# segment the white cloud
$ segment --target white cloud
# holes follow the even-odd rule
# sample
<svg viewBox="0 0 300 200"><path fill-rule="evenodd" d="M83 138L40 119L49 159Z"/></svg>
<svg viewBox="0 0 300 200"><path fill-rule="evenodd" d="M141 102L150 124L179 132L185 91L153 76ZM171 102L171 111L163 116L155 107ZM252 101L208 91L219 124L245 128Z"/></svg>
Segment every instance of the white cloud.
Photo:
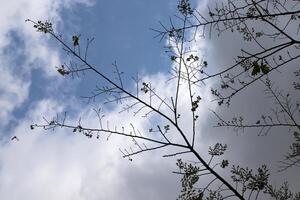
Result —
<svg viewBox="0 0 300 200"><path fill-rule="evenodd" d="M59 64L59 56L56 50L47 46L47 38L41 36L41 34L36 33L31 24L25 23L25 19L30 18L34 20L42 20L49 19L55 22L60 22L60 11L65 7L69 8L78 3L83 3L87 5L91 5L93 1L89 0L78 0L74 1L66 0L33 0L29 1L25 0L20 0L16 1L7 1L0 6L0 15L1 19L0 26L0 65L1 69L0 90L0 95L1 99L0 104L0 117L7 120L1 120L0 127L7 125L11 118L11 113L25 102L28 97L31 81L30 79L31 73L34 68L39 68L43 70L47 76L53 76L55 70L48 70Z"/></svg>
<svg viewBox="0 0 300 200"><path fill-rule="evenodd" d="M0 149L0 192L2 200L18 200L21 196L23 200L46 199L85 200L96 199L118 199L121 192L124 199L142 198L145 193L158 192L148 199L158 198L162 196L168 197L170 195L165 188L172 188L172 186L161 187L155 183L163 177L167 180L174 175L162 173L163 170L169 172L169 163L160 161L153 156L146 156L135 162L122 159L117 147L123 145L123 138L110 139L115 143L105 141L105 138L100 141L90 140L82 136L75 136L68 131L63 129L45 134L44 130L31 132L28 124L41 122L41 116L55 116L56 112L61 112L65 104L51 100L43 100L38 102L36 106L31 108L24 118L20 120L10 133L18 137L20 141L2 138ZM34 31L31 25L24 22L26 18L39 19L51 19L60 20L59 10L63 7L71 7L75 1L22 1L10 1L0 8L2 19L0 25L0 49L12 49L12 44L17 43L11 33L16 33L20 43L15 45L20 49L13 49L15 54L9 54L1 53L1 76L0 83L1 87L0 116L6 122L0 121L0 127L9 123L12 112L23 104L28 97L31 80L31 73L33 69L38 68L43 70L47 76L53 76L53 72L47 69L59 64L59 54L54 50L47 46L47 41ZM87 120L90 125L98 123L94 115L85 110L81 114L87 114ZM124 123L125 115L118 116L110 114L107 118ZM83 1L79 0L75 3L86 3L90 6L92 1ZM25 60L15 61L19 55L24 55ZM141 127L144 123L136 123ZM125 117L129 122L132 118ZM159 172L151 171L158 168ZM176 192L170 196L177 196ZM145 182L149 183L144 187L143 186ZM163 162L164 167L160 166ZM137 168L132 167L135 164Z"/></svg>
<svg viewBox="0 0 300 200"><path fill-rule="evenodd" d="M0 74L0 78L1 82L0 87L0 118L3 119L7 119L7 117L14 108L15 107L20 105L28 95L29 82L25 83L18 79L18 77L13 74L11 74L7 71L2 71ZM8 122L9 121L1 121L0 124L4 124ZM4 64L3 62L2 60L2 64Z"/></svg>
<svg viewBox="0 0 300 200"><path fill-rule="evenodd" d="M59 128L54 131L34 130L29 130L29 124L42 122L42 115L51 117L65 110L70 101L58 102L54 100L43 100L38 102L13 130L11 135L16 135L21 141L4 141L0 147L0 197L4 200L19 200L21 196L23 200L35 200L39 199L48 200L56 199L75 200L124 199L175 199L178 195L180 183L177 177L171 173L171 169L176 169L175 159L164 159L160 156L168 152L164 150L141 154L133 158L133 163L121 158L118 148L130 147L131 141L123 137L112 136L108 142L105 135L100 140L89 139L81 135L77 135L68 130ZM11 40L8 34L10 30L18 30L26 38L24 52L26 58L24 66L28 69L20 74L30 73L33 68L41 68L49 76L53 76L53 72L46 69L59 64L59 56L57 52L47 46L47 41L41 38L24 20L29 17L34 19L53 18L60 20L59 10L61 6L69 7L75 2L70 0L60 1L24 1L8 3L5 11L6 21L1 24L0 45L7 46ZM4 73L0 74L1 92L5 98L0 98L0 118L7 118L14 109L25 101L28 96L29 88L31 82L13 73L16 68L9 61L3 69ZM117 113L123 106L117 106L116 108L105 113L104 125L108 119L113 130L114 125L123 126L128 130L132 127L128 124L133 123L135 127L146 132L151 125L155 125L155 118L143 118L139 115L135 117L130 113ZM151 76L144 75L143 80L152 84L160 94L162 98L174 95L175 85L168 81L168 76L164 74L156 74ZM199 116L197 146L199 152L206 152L207 141L202 138L202 128L207 126L210 99L204 98L198 110ZM191 116L185 115L190 112L190 108L186 85L181 85L179 107L182 115L180 123L186 132L191 132ZM94 112L90 110L89 106L79 111L85 125L92 127L98 127L98 120ZM210 92L210 83L197 91L201 97L208 97ZM193 46L192 50L200 50L198 55L201 59L203 54L202 49L205 44L204 41ZM180 136L173 130L169 134L174 140L179 141ZM173 114L165 107L160 108L170 116ZM67 121L76 124L78 119L72 118ZM159 100L154 98L152 104L159 105ZM40 66L33 65L37 60L41 62ZM75 3L87 2L79 0ZM27 16L29 12L32 16Z"/></svg>
<svg viewBox="0 0 300 200"><path fill-rule="evenodd" d="M81 200L116 199L121 195L123 199L175 199L178 194L180 183L177 176L171 173L172 168L176 171L175 158L164 159L160 157L170 151L166 149L144 153L133 157L133 162L121 158L121 154L118 149L134 146L130 138L112 136L106 141L107 135L101 136L99 140L87 138L81 135L74 135L71 130L57 128L54 132L41 130L29 131L29 124L42 122L41 116L51 117L64 111L70 102L57 102L53 100L44 100L39 102L15 128L11 134L18 137L20 141L11 141L0 146L0 182L2 186L0 189L1 199L18 200L21 195L24 200L49 199ZM114 109L105 113L104 126L106 126L106 120L109 120L112 130L115 124L120 128L124 126L129 131L131 123L142 132L148 132L150 125L157 126L153 122L154 118L144 118L139 115L135 117L130 113L125 112L118 114L123 105L119 105ZM145 82L151 82L156 91L161 91L160 96L169 98L174 93L175 85L168 81L168 77L165 73L142 77ZM87 107L82 109L79 115L82 119L82 126L99 127L98 120L95 113ZM179 105L182 113L189 112L190 108L188 98L181 98ZM179 141L180 136L172 130L169 134L172 139ZM203 102L203 108L200 112L200 116L205 116L207 102ZM182 125L190 123L191 119L183 117L180 119ZM78 118L69 118L68 122L76 125ZM180 95L182 97L186 96L186 90L183 86ZM154 106L159 104L158 99L152 98ZM171 116L166 107L161 107L162 110ZM203 90L202 96L206 96L207 91ZM201 123L205 123L205 119L201 119ZM154 144L146 143L149 147ZM148 100L146 95L143 99Z"/></svg>
<svg viewBox="0 0 300 200"><path fill-rule="evenodd" d="M124 147L124 140L126 145L131 141L121 137L112 136L108 142L105 136L100 138L100 140L90 139L81 135L77 135L68 130L59 128L54 131L35 130L29 131L29 125L33 122L42 122L41 116L54 116L64 110L65 104L51 100L45 100L39 102L27 115L25 119L14 129L13 134L17 136L20 141L15 140L1 145L0 150L0 185L1 199L8 200L16 200L21 197L25 200L43 199L47 200L56 199L60 199L71 200L76 199L81 200L114 199L120 198L121 193L123 199L149 199L165 197L165 199L178 196L175 192L171 194L167 192L177 186L178 182L177 177L170 173L170 169L174 166L174 160L161 160L161 154L146 153L141 156L135 157L133 163L126 159L122 159L117 147ZM89 110L82 110L81 116L84 117L89 126L94 127L98 127L98 120L93 112ZM107 118L112 120L116 124L131 122L132 119L127 117L127 121L124 121L126 114L122 115L107 113ZM173 180L174 181L164 186L156 183L159 181L166 183ZM77 118L67 120L76 124ZM139 122L135 122L136 126L143 126ZM144 198L145 193L150 195Z"/></svg>

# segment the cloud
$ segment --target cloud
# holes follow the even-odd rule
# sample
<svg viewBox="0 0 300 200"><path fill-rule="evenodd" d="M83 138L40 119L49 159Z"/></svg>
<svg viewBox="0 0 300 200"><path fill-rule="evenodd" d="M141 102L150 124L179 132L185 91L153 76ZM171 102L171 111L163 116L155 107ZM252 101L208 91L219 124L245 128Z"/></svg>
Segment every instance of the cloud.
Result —
<svg viewBox="0 0 300 200"><path fill-rule="evenodd" d="M10 113L15 107L19 107L27 97L28 93L29 83L25 83L20 80L15 76L17 75L12 74L5 70L0 73L0 78L1 82L0 87L0 116L1 120L0 124L5 124L9 122L8 117ZM3 60L1 64L4 64Z"/></svg>
<svg viewBox="0 0 300 200"><path fill-rule="evenodd" d="M178 177L171 174L170 170L174 165L175 161L170 159L166 160L161 160L161 154L147 153L133 158L133 163L126 159L122 159L117 147L124 148L124 143L131 143L131 140L121 137L113 136L107 141L107 135L101 135L100 139L90 139L84 136L74 133L70 130L58 128L54 131L35 130L29 131L29 124L36 123L43 123L41 116L56 116L56 113L62 113L69 102L64 103L49 99L41 101L33 107L26 117L14 130L12 134L18 137L19 141L16 140L3 143L0 148L0 182L1 186L0 191L2 199L7 200L19 199L21 195L23 200L36 199L64 199L69 200L78 199L82 200L113 199L119 198L121 193L123 199L151 199L156 198L170 199L177 196L176 192L170 194L169 191L178 185ZM84 108L79 115L85 120L81 124L93 127L99 127L98 122L94 112L88 108ZM133 119L126 114L120 115L114 112L106 113L108 118L115 124L129 124ZM77 117L73 118L68 117L67 122L75 124L79 121ZM135 126L143 126L144 123L135 122ZM146 198L144 194L149 194Z"/></svg>
<svg viewBox="0 0 300 200"><path fill-rule="evenodd" d="M78 1L60 0L57 1L51 0L44 1L36 0L29 1L25 0L18 1L10 1L3 3L0 9L1 22L0 23L0 65L1 69L0 90L1 101L0 102L0 117L7 120L1 120L0 127L8 124L12 117L12 112L18 108L27 100L31 83L31 74L33 69L41 69L46 77L53 77L55 71L48 69L59 65L59 55L56 49L49 47L47 38L41 36L41 34L36 33L31 24L25 23L25 19L30 18L34 20L41 20L50 19L57 23L61 21L60 11L65 7L70 8L78 3L89 5L92 5L93 1L87 0L76 0Z"/></svg>
<svg viewBox="0 0 300 200"><path fill-rule="evenodd" d="M297 191L299 187L299 174L296 167L283 173L278 173L279 161L284 159L284 155L287 151L292 140L292 131L284 128L275 128L270 131L267 136L258 136L260 129L247 129L241 130L237 133L234 129L220 128L211 128L211 126L217 124L217 119L211 115L207 116L210 123L205 126L202 136L209 143L220 142L228 144L228 150L226 155L230 163L255 169L257 167L266 163L271 170L271 184L275 183L278 185L285 181L289 181L291 188ZM216 107L215 111L227 121L229 121L234 117L244 116L245 123L255 123L263 115L272 115L272 110L277 106L274 102L274 98L269 98L265 91L265 87L261 82L257 82L246 88L235 96L231 101L231 105L229 108L223 107ZM208 70L211 74L234 64L237 56L241 54L241 48L251 53L255 52L259 49L255 42L247 42L243 39L243 35L237 32L225 31L219 36L212 28L212 38L206 37L204 51L205 58L208 62ZM292 82L294 78L293 73L299 66L294 62L282 67L279 71L274 71L267 76L274 82L276 90L284 93L289 92L293 97L295 101L299 95L292 87ZM263 30L265 33L275 31L268 25L255 22L255 24L248 23L257 30ZM273 46L277 42L282 42L282 40L265 39L261 42L267 47ZM211 80L211 84L215 87L220 86L220 79L217 77ZM295 33L293 25L289 23L289 27L285 30ZM277 23L278 26L284 26L285 21L281 19ZM295 55L296 49L289 49L291 55ZM211 1L211 8L215 7L215 2ZM242 76L241 79L246 78Z"/></svg>
<svg viewBox="0 0 300 200"><path fill-rule="evenodd" d="M147 152L133 157L133 162L121 158L121 154L118 149L130 148L137 149L130 139L111 135L108 139L108 134L101 135L100 139L89 139L81 135L74 134L71 130L58 128L54 131L34 130L29 130L29 124L36 123L43 123L42 115L50 119L58 113L62 114L71 103L76 108L75 102L66 101L62 102L52 99L38 101L36 105L31 107L30 111L14 129L11 134L17 136L20 141L4 141L0 148L0 184L4 187L0 188L1 198L10 200L19 199L21 195L24 200L45 199L62 199L69 200L78 199L82 200L113 199L120 198L121 194L123 199L175 199L178 194L180 184L179 177L171 173L171 169L176 170L176 158L163 159L162 155L170 153L170 148L151 152ZM155 128L156 124L163 126L166 122L156 120L156 116L150 116L146 118L141 117L146 110L133 117L133 113L138 107L129 112L118 113L123 109L124 104L116 106L113 110L104 111L105 117L102 122L106 128L108 120L110 129L125 127L125 130L131 130L131 123L145 135L155 138L160 138L159 134L150 135L148 131L151 126ZM152 87L159 91L162 98L168 98L174 93L175 85L169 82L166 74L159 73L152 75L144 75L143 81L152 83ZM77 125L79 116L82 118L82 126L99 128L99 122L94 111L88 106L79 110L78 116L69 116L66 121L71 124ZM183 98L179 105L182 112L191 110L187 98ZM168 135L175 141L181 141L177 131L172 130ZM180 123L185 124L190 123L191 119L182 117ZM160 102L157 98L153 98L153 105L157 106ZM168 108L162 106L161 110L170 115ZM180 93L182 97L186 96L184 87ZM146 95L142 99L150 101ZM206 116L204 108L201 115ZM149 147L154 145L150 143L145 144ZM135 102L131 100L124 105ZM206 120L201 120L203 124Z"/></svg>
<svg viewBox="0 0 300 200"><path fill-rule="evenodd" d="M0 8L2 20L0 24L1 70L0 89L1 97L0 106L1 110L0 117L7 120L0 122L1 135L8 134L17 136L19 140L10 140L5 137L1 137L0 168L1 199L7 200L22 199L26 200L43 199L76 199L84 200L89 199L114 199L119 198L121 192L124 199L139 199L149 192L153 193L148 199L171 196L176 197L177 193L169 194L166 189L171 189L173 185L163 187L155 183L162 180L174 180L174 176L170 173L162 173L169 172L170 163L161 161L154 156L146 156L140 159L140 162L132 162L122 159L117 146L123 146L123 138L116 138L113 144L106 141L104 136L103 141L91 140L82 136L70 135L70 131L61 129L54 132L36 131L32 132L29 128L29 124L41 122L43 116L54 116L64 110L71 101L61 102L52 99L35 101L36 105L30 105L29 110L7 134L4 130L5 125L9 124L13 112L28 100L30 91L33 70L41 70L45 76L54 84L61 84L48 68L60 64L60 58L56 49L49 47L47 38L41 36L34 31L30 24L24 22L26 18L39 19L49 19L60 22L60 11L63 7L70 8L77 3L83 3L91 5L92 1L27 1L10 1ZM84 108L80 113L87 116L88 125L99 126L94 114ZM120 116L108 114L108 118L124 123L125 117L128 122L133 120L125 114ZM76 124L78 118L69 119ZM144 123L137 123L138 127ZM143 186L145 182L149 183L144 187Z"/></svg>
<svg viewBox="0 0 300 200"><path fill-rule="evenodd" d="M71 98L63 100L51 98L47 99L39 99L32 105L27 113L9 133L18 137L21 141L2 139L0 147L0 189L1 199L8 200L28 200L42 199L49 200L55 199L74 200L125 199L175 199L180 191L180 178L170 172L175 169L176 158L163 159L161 156L176 150L167 148L151 152L146 152L133 157L133 162L121 158L121 154L118 149L136 147L129 138L114 136L102 135L98 141L95 137L90 139L70 130L58 128L53 131L36 130L30 131L29 124L35 123L43 123L42 115L48 118L55 117L58 112L61 116L71 105L76 108L76 116L72 113L67 119L68 123L77 125L79 116L82 118L82 126L99 128L99 121L91 106L104 107L103 102L85 106L79 105ZM59 1L25 1L13 2L6 5L7 9L3 10L6 21L1 24L0 45L6 49L14 50L25 58L21 63L24 68L20 69L19 62L15 62L9 53L2 52L3 72L0 76L0 95L1 119L5 118L9 120L11 113L18 107L22 106L29 96L33 69L40 69L50 81L59 87L64 84L55 77L53 72L46 68L60 64L60 55L56 50L48 46L48 41L39 36L24 20L29 17L36 19L54 18L60 21L60 11L62 7L69 8L80 3L92 5L92 1L81 1L61 0ZM211 103L211 98L203 98L198 109L199 121L197 125L197 150L206 158L207 146L220 141L232 144L228 157L233 157L236 162L254 165L265 158L259 157L256 152L253 157L253 145L262 152L269 152L274 150L264 148L265 144L271 145L281 143L280 138L274 142L265 138L258 142L256 136L239 137L223 130L210 129L211 125L215 120L210 117L208 108L216 109L216 105ZM134 102L130 100L121 105L113 106L103 110L104 117L103 125L112 129L125 127L125 130L132 130L131 123L144 134L158 139L160 134L149 133L149 128L154 128L157 124L164 125L168 122L159 119L153 113L147 118L140 117L149 110L143 110L135 116L133 112L139 110L138 106L129 112L119 113L123 106ZM198 39L196 44L191 46L191 50L198 50L198 57L208 56L210 66L217 66L221 63L228 62L230 55L234 53L226 50L226 56L222 56L220 48L224 43L212 43ZM171 104L170 96L174 95L177 86L168 80L168 74L159 73L142 77L144 82L150 82L162 99L166 98L167 103ZM178 121L186 133L191 133L191 116L187 115L191 109L186 87L183 83L180 93L179 107L183 117ZM201 97L209 97L210 89L212 82L207 82L205 86L195 89ZM182 142L182 139L172 127L168 135L175 141ZM244 103L248 100L244 98L237 109L231 112L239 113L245 109ZM159 108L171 117L172 113L166 105ZM158 106L160 102L159 98L153 97L152 104ZM149 101L148 93L142 97L145 101ZM8 35L13 31L18 32L17 36ZM234 41L227 39L226 46ZM9 122L0 122L0 126L5 124ZM154 144L146 143L149 147ZM26 16L29 12L33 16ZM15 38L21 40L16 43ZM18 50L14 45L18 47L23 47ZM132 85L132 91L136 91Z"/></svg>

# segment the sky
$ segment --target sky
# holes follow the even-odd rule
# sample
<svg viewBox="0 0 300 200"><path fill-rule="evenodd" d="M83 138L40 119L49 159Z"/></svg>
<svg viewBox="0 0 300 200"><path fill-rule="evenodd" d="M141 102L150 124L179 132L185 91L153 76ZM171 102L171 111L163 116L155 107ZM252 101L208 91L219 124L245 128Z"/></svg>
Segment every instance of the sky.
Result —
<svg viewBox="0 0 300 200"><path fill-rule="evenodd" d="M151 82L164 98L171 96L175 88L168 82L171 63L165 51L166 41L158 41L152 28L161 28L158 21L169 23L169 17L175 14L177 1L163 1L159 0L147 1L134 0L130 1L114 0L109 1L101 0L17 0L4 2L0 8L0 88L0 198L4 200L49 200L53 199L78 200L122 199L128 200L149 199L177 199L180 188L180 177L172 173L176 168L176 158L161 158L167 150L148 152L135 156L132 161L123 158L118 149L128 147L132 142L120 137L90 139L66 129L54 129L56 131L30 130L30 124L43 123L43 116L49 119L67 111L69 123L76 123L80 117L83 123L93 127L98 127L98 120L93 109L103 108L106 120L125 127L132 123L141 130L146 130L160 119L145 119L125 112L119 113L122 105L104 105L105 99L98 98L95 102L88 103L80 96L88 96L97 86L105 83L89 73L73 79L61 76L57 71L57 67L66 62L67 56L58 43L46 35L37 33L30 23L25 23L25 19L40 20L50 20L56 29L65 39L79 33L81 38L95 38L89 49L88 61L99 68L104 73L112 75L112 63L116 61L124 76L126 87L133 88L134 84L131 78L138 72L143 80ZM197 138L197 150L206 158L207 147L218 141L225 142L232 145L227 156L233 159L235 163L255 168L265 162L270 163L274 177L274 183L279 185L284 180L290 181L293 189L299 189L299 173L295 175L293 170L279 174L276 167L292 138L282 134L286 130L277 130L269 137L258 137L256 131L237 134L230 130L212 128L216 120L212 115L208 108L231 115L248 114L251 119L259 116L261 111L270 112L261 102L266 102L260 85L256 85L247 93L240 96L234 103L235 107L223 110L211 102L209 97L211 81L198 92L206 97L199 109L200 121L198 125L201 134ZM223 39L199 41L191 47L197 49L200 57L204 56L211 66L218 66L233 60L243 41L225 34ZM293 68L284 75L275 73L274 77L283 88L291 85L286 81L292 72ZM192 1L193 6L203 10L206 6L206 1ZM186 94L181 92L183 100L178 104L182 110L189 109L185 100ZM254 100L244 105L250 94ZM232 46L232 51L223 50L225 46ZM189 119L182 118L182 126ZM12 136L17 136L18 140L11 140ZM254 105L258 109L251 109ZM191 129L187 126L186 131Z"/></svg>

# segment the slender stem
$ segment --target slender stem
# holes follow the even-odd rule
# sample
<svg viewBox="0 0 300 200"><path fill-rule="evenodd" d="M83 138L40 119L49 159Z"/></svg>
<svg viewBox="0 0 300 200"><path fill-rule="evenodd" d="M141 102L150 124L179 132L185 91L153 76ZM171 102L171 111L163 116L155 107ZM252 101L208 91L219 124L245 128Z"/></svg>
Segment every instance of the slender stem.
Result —
<svg viewBox="0 0 300 200"><path fill-rule="evenodd" d="M184 58L183 59L184 40L185 30L183 27L182 32L182 35L179 54L180 55L179 59L180 59L179 63L178 74L177 84L175 100L174 110L175 120L175 121L177 125L178 116L177 118L178 112L178 107L177 109L178 99L179 92L181 77L181 73L182 61ZM183 26L184 28L186 24L186 22L187 16L185 16Z"/></svg>

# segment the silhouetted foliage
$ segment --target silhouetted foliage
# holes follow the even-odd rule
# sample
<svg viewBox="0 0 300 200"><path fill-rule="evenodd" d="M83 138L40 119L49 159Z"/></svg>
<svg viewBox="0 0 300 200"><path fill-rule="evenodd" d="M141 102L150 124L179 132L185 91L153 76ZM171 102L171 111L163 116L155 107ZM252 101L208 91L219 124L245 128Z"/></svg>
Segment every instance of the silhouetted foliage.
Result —
<svg viewBox="0 0 300 200"><path fill-rule="evenodd" d="M108 137L115 135L127 137L131 139L135 148L119 149L123 156L131 161L134 155L148 151L171 147L175 147L179 150L163 156L165 157L178 156L185 154L193 154L195 161L183 161L179 158L176 164L179 171L173 172L182 176L181 182L182 186L178 199L196 200L205 199L226 199L231 197L235 199L257 199L261 194L263 199L267 196L276 199L300 199L300 194L291 192L286 182L278 190L269 184L269 171L266 165L261 165L254 174L252 169L245 167L230 165L230 160L220 158L227 150L227 145L218 143L208 149L210 160L206 161L195 147L195 143L198 131L196 122L199 118L198 108L203 98L198 93L199 85L210 79L217 79L219 85L210 89L219 106L225 105L230 106L233 98L256 82L262 82L265 88L265 92L274 100L274 112L270 115L262 115L256 122L247 124L243 116L235 117L230 120L223 119L217 112L212 111L219 121L216 127L231 127L236 131L252 128L260 129L260 134L267 134L272 128L285 127L293 131L295 141L291 145L290 150L282 164L283 170L300 163L300 147L299 102L276 88L275 84L268 75L294 61L299 61L299 50L300 46L299 33L300 3L292 0L229 0L218 3L212 8L208 7L207 13L202 13L193 7L188 0L179 0L175 19L170 18L170 25L161 24L162 30L155 30L160 38L168 41L168 54L172 63L170 84L176 84L174 95L167 98L163 97L151 84L138 77L134 78L136 90L129 90L123 83L122 75L116 63L113 64L115 77L108 76L87 60L88 49L93 40L89 38L84 43L80 35L74 35L70 38L65 40L53 28L50 22L45 22L28 20L38 32L49 34L62 45L64 50L72 60L71 65L64 64L57 68L58 73L64 77L69 76L75 77L86 71L90 71L104 80L107 85L97 86L90 96L84 96L89 102L100 96L106 96L106 103L115 103L123 105L121 112L127 111L143 117L155 116L161 120L156 124L152 124L149 133L158 133L159 137L143 132L131 124L127 127L111 127L102 123L104 116L99 108L94 110L99 120L99 127L95 128L83 125L79 119L78 124L66 124L66 115L49 120L45 119L45 124L32 124L30 128L41 128L53 130L59 127L71 129L75 133L80 133L90 138ZM187 45L191 42L197 42L196 37L207 37L212 38L228 31L239 33L251 46L250 50L242 49L232 66L220 67L218 73L208 74L209 63L202 59ZM183 89L188 94L189 106L188 112L180 111L178 104L181 99L180 93ZM179 123L183 115L190 117L191 133L185 130L184 126ZM208 177L205 188L198 186L203 176ZM293 83L294 90L299 90L299 79ZM174 142L174 134L182 139L182 143ZM225 170L231 175L228 180L222 175ZM291 32L290 27L298 26L297 32ZM297 79L299 78L300 70L294 72ZM173 135L166 134L172 130ZM260 24L263 28L257 29Z"/></svg>

